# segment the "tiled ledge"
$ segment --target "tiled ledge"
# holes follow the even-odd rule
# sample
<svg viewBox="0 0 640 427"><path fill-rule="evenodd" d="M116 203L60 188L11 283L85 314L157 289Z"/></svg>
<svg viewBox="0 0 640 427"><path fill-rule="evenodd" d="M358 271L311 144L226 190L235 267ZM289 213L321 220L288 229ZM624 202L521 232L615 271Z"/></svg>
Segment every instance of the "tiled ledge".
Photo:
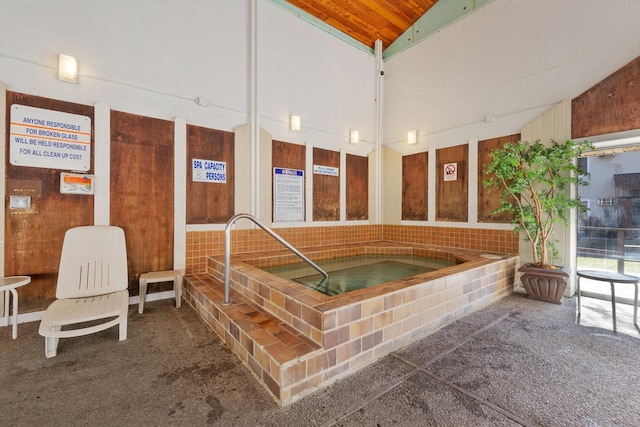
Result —
<svg viewBox="0 0 640 427"><path fill-rule="evenodd" d="M451 277L460 275L471 269L478 268L472 281L477 283L476 288L484 287L496 281L490 277L496 268L496 260L483 257L479 252L457 249L444 251L440 248L427 245L411 245L380 241L361 245L345 245L303 252L314 261L331 258L368 254L389 254L396 255L402 253L454 261L460 263L442 269L343 294L328 296L268 273L253 265L279 265L298 260L287 251L233 255L230 279L231 287L269 313L291 325L317 344L326 347L336 341L336 325L342 325L341 319L352 318L357 310L377 310L372 301L381 301L385 295L393 292L414 298L427 298L432 302L442 297L446 281L451 282ZM207 272L220 280L224 280L224 264L222 259L210 257ZM404 303L397 298L387 297L384 303L384 310L394 309L395 305ZM498 259L511 258L507 255ZM427 282L429 286L419 286Z"/></svg>
<svg viewBox="0 0 640 427"><path fill-rule="evenodd" d="M519 246L519 235L509 230L484 229L409 225L376 225L357 225L294 227L274 228L273 230L296 248L303 249L321 248L333 245L342 246L356 243L363 244L384 240L414 244L441 245L446 242L446 247L498 253L517 254ZM225 238L223 230L187 232L186 259L186 274L205 273L207 265L207 256L224 256ZM231 250L232 254L277 251L281 249L281 244L260 229L236 229L231 232Z"/></svg>
<svg viewBox="0 0 640 427"><path fill-rule="evenodd" d="M271 393L278 402L281 398L280 386L296 381L296 377L301 375L297 371L303 370L305 375L307 371L307 361L320 351L320 347L312 342L290 326L262 310L242 296L232 291L233 304L226 306L221 305L224 294L224 285L207 274L185 276L184 285L184 298L214 330Z"/></svg>

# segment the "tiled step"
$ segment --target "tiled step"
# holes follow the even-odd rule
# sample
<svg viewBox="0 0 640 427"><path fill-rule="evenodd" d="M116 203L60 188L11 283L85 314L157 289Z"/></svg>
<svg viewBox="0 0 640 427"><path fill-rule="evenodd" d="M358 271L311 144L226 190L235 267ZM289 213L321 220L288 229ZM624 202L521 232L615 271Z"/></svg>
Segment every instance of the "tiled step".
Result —
<svg viewBox="0 0 640 427"><path fill-rule="evenodd" d="M271 392L278 402L282 402L282 386L292 384L305 377L307 369L307 362L311 362L321 351L320 347L302 334L272 315L266 312L242 295L232 290L231 295L232 304L227 306L221 305L224 295L224 284L207 274L184 276L183 295L186 300L227 344L232 351L245 363L264 386Z"/></svg>

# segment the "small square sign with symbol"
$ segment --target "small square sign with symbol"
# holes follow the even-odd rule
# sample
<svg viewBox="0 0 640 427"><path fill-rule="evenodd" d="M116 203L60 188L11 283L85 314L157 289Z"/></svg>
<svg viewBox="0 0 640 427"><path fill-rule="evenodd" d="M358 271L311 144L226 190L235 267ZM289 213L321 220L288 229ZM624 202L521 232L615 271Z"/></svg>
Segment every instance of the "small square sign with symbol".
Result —
<svg viewBox="0 0 640 427"><path fill-rule="evenodd" d="M444 164L444 181L456 181L457 179L457 163L448 163Z"/></svg>

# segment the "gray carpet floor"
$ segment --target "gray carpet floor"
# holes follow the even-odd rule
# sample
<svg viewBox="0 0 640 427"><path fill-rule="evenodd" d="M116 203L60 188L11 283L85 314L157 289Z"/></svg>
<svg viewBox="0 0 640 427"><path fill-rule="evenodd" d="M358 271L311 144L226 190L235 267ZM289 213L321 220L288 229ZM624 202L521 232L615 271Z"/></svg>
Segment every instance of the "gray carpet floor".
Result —
<svg viewBox="0 0 640 427"><path fill-rule="evenodd" d="M565 298L562 305L542 303L514 294L382 359L364 369L283 409L278 407L247 370L188 306L176 309L170 300L146 303L144 315L139 315L135 306L130 307L128 340L119 343L116 328L89 336L60 340L57 357L47 360L44 355L44 339L37 334L38 322L19 324L17 340L12 340L10 328L0 328L0 425L9 426L351 426L640 426L640 331L633 325L632 306L618 304L618 333L613 333L610 302L583 297L581 318L575 316L575 298Z"/></svg>

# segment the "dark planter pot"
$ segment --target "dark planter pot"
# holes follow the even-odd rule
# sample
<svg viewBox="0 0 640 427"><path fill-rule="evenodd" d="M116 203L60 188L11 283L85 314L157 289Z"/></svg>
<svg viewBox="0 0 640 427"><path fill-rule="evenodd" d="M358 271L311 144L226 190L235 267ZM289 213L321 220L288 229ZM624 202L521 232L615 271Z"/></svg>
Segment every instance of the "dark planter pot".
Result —
<svg viewBox="0 0 640 427"><path fill-rule="evenodd" d="M564 269L557 269L553 270L536 267L534 264L525 264L517 270L522 273L520 280L530 298L542 301L560 304L568 283L569 275Z"/></svg>

